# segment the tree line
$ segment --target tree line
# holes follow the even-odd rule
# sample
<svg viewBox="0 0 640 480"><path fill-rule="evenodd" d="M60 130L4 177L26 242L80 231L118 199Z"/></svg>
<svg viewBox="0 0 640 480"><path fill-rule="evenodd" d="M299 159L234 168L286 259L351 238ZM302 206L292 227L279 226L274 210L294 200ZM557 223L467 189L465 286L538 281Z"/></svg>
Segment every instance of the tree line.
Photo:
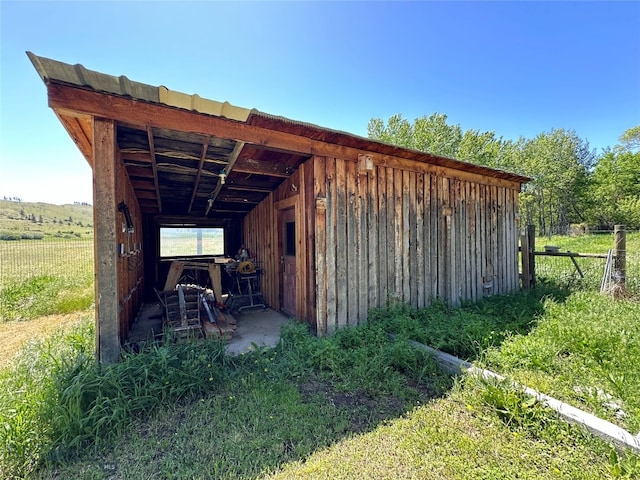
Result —
<svg viewBox="0 0 640 480"><path fill-rule="evenodd" d="M469 129L464 132L459 125L450 125L445 114L436 113L410 121L398 114L391 116L386 122L378 118L371 119L368 125L369 138L387 143L515 173L532 178L531 182L524 184L520 196L521 225L533 224L542 235L566 233L570 224L582 224L594 229L611 229L616 224L624 224L631 229L640 228L640 125L622 133L618 144L599 153L589 147L588 141L579 137L574 130L556 129L541 133L532 139L520 138L516 140L505 139L494 132Z"/></svg>

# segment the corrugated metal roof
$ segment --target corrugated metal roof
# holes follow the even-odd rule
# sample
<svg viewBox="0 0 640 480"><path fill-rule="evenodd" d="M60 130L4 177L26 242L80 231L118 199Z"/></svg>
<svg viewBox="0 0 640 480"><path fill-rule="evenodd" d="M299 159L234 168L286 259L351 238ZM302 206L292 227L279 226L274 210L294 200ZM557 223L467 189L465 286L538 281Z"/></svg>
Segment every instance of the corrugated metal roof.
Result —
<svg viewBox="0 0 640 480"><path fill-rule="evenodd" d="M39 57L31 52L26 52L41 77L46 84L53 82L63 83L90 89L97 91L175 107L244 122L245 122L252 110L234 106L227 102L219 102L203 98L196 94L191 95L171 90L163 86L157 87L129 80L126 76L117 77L89 70L80 64L72 65L43 57Z"/></svg>
<svg viewBox="0 0 640 480"><path fill-rule="evenodd" d="M38 56L30 52L26 52L34 66L45 83L63 83L106 93L165 105L261 126L339 145L352 147L364 150L413 159L488 176L524 183L532 179L523 176L428 153L396 146L353 134L262 112L255 109L248 109L232 105L228 102L220 102L200 97L197 93L192 95L170 90L163 86L156 87L130 80L125 76L117 77L89 70L79 64L73 65Z"/></svg>

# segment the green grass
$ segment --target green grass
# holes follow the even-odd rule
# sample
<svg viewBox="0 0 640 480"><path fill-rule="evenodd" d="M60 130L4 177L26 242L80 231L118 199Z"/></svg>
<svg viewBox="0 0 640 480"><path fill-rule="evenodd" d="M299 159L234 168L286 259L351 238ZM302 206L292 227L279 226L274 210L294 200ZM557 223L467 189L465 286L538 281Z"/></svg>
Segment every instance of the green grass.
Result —
<svg viewBox="0 0 640 480"><path fill-rule="evenodd" d="M549 298L544 305L544 313L531 333L525 336L519 335L512 336L498 348L489 348L484 358L490 369L506 374L527 385L618 424L634 433L640 431L640 324L640 303L626 300L613 301L597 293L577 292L561 303Z"/></svg>
<svg viewBox="0 0 640 480"><path fill-rule="evenodd" d="M577 258L576 260L585 278L580 277L569 257L536 256L536 275L539 281L551 281L562 284L573 289L594 290L599 290L603 275L606 259L592 258ZM614 233L599 233L580 236L565 236L541 237L536 239L536 251L543 251L546 245L561 247L560 252L593 253L606 255L609 249L613 249L614 241ZM631 232L626 235L626 277L627 295L634 296L640 299L640 232Z"/></svg>
<svg viewBox="0 0 640 480"><path fill-rule="evenodd" d="M536 237L536 250L543 250L545 245L558 246L563 251L569 251L581 253L606 253L609 249L613 248L614 242L614 235L612 231L592 234L575 236L561 235L555 235L551 237ZM627 250L632 253L640 253L640 232L628 232L626 237L627 245Z"/></svg>
<svg viewBox="0 0 640 480"><path fill-rule="evenodd" d="M94 302L93 256L93 242L89 240L27 241L0 241L0 321L32 319L44 315L68 313L88 308Z"/></svg>
<svg viewBox="0 0 640 480"><path fill-rule="evenodd" d="M575 283L543 281L536 290L485 299L480 304L451 308L438 303L420 312L398 304L371 313L368 326L341 330L329 338L314 338L303 325L287 324L277 349L260 349L235 359L223 355L220 343L186 342L149 346L141 354L125 354L119 364L100 369L93 361L93 320L27 348L10 367L0 370L0 443L0 478L257 478L500 478L563 479L637 478L640 474L640 456L617 453L611 446L558 419L555 414L507 384L490 383L471 378L452 383L423 352L410 347L405 339L415 339L467 359L624 426L635 434L640 428L640 355L639 304L629 299L614 301ZM29 298L56 281L43 275L18 286L18 298ZM25 311L35 311L36 300ZM570 250L588 251L571 244Z"/></svg>
<svg viewBox="0 0 640 480"><path fill-rule="evenodd" d="M542 379L549 369L548 384L532 384L539 389L550 384L555 389L544 393L571 392L573 383L610 390L598 365L606 365L611 380L624 376L626 386L615 398L623 401L629 429L637 423L635 366L639 360L636 304L582 292L572 293L547 287L533 292L489 299L479 305L450 309L441 305L419 312L400 306L377 312L368 326L343 330L328 338L313 338L302 324L287 324L277 349L257 349L236 359L223 356L217 344L188 342L151 347L137 355L126 355L121 363L101 370L88 360L93 333L89 322L73 333L30 348L0 379L0 412L3 417L6 444L11 446L0 461L0 475L39 478L253 478L269 475L275 478L494 478L569 479L632 478L640 473L640 456L618 454L610 446L579 429L561 422L554 413L507 385L483 382L470 378L453 385L422 352L409 347L402 337L421 334L454 350L468 342L470 355L519 380ZM448 335L445 323L449 317L462 341ZM400 333L393 342L387 336L390 329ZM543 352L553 352L550 361Z"/></svg>

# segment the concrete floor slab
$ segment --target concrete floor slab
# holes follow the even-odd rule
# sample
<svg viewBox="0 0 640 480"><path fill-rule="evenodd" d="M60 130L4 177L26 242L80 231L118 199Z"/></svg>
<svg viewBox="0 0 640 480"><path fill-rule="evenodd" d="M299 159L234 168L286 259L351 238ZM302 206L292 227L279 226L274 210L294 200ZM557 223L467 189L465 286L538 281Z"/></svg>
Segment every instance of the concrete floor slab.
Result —
<svg viewBox="0 0 640 480"><path fill-rule="evenodd" d="M233 316L237 323L237 328L227 347L227 352L231 355L237 355L248 352L253 349L253 344L260 346L275 347L278 343L280 339L280 327L290 319L286 316L272 309L261 309L247 310Z"/></svg>
<svg viewBox="0 0 640 480"><path fill-rule="evenodd" d="M289 320L289 317L270 309L255 308L257 309L248 309L234 315L237 327L228 343L227 350L228 354L235 355L248 352L253 349L253 344L260 346L275 347L280 339L280 327ZM132 328L127 344L138 348L148 342L161 341L163 312L162 307L158 304L146 304Z"/></svg>

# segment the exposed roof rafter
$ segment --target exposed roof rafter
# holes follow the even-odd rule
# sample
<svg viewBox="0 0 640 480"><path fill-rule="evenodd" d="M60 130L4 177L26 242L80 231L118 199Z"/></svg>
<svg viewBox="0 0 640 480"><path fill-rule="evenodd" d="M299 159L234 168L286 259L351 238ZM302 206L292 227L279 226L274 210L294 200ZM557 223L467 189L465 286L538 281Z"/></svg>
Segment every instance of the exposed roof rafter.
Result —
<svg viewBox="0 0 640 480"><path fill-rule="evenodd" d="M158 208L159 212L162 212L162 207L158 176L157 166L156 162L155 153L154 139L152 127L150 125L146 125L147 136L148 138L152 169L155 189L156 191Z"/></svg>
<svg viewBox="0 0 640 480"><path fill-rule="evenodd" d="M190 214L192 209L193 203L197 192L204 163L209 143L210 137L208 136L202 146L202 150L197 173L194 182L193 189L187 213Z"/></svg>

